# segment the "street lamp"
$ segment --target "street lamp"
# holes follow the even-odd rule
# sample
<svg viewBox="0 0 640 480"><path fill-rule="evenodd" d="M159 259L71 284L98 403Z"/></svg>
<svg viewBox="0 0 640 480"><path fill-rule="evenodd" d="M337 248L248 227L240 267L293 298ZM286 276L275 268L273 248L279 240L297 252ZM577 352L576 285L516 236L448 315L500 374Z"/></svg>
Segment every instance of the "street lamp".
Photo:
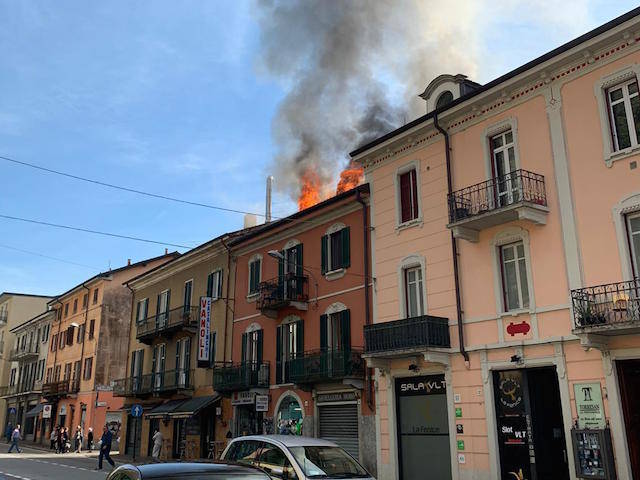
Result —
<svg viewBox="0 0 640 480"><path fill-rule="evenodd" d="M314 282L316 294L315 297L315 305L317 309L318 303L318 282L316 277L314 273L310 270L302 265L294 265L297 267L301 267L303 271L306 271L310 275ZM293 262L287 260L285 256L280 251L276 250L268 250L268 255L277 260L285 262L289 264Z"/></svg>

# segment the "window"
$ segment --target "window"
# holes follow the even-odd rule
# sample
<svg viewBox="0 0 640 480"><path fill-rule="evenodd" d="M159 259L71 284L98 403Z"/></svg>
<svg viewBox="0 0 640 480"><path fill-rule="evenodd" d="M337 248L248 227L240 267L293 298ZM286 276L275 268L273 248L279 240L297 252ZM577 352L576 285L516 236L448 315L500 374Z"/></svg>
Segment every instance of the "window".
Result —
<svg viewBox="0 0 640 480"><path fill-rule="evenodd" d="M263 334L263 330L255 330L253 331L244 333L242 336L242 361L245 363L250 363L257 368L258 364L262 362Z"/></svg>
<svg viewBox="0 0 640 480"><path fill-rule="evenodd" d="M343 351L350 350L351 345L350 334L351 329L350 324L350 310L346 309L341 311L321 315L320 320L320 345L322 351Z"/></svg>
<svg viewBox="0 0 640 480"><path fill-rule="evenodd" d="M97 304L98 300L98 288L95 288L93 292L93 303L94 305Z"/></svg>
<svg viewBox="0 0 640 480"><path fill-rule="evenodd" d="M66 335L66 342L69 346L73 345L74 337L74 328L75 327L71 326L67 328Z"/></svg>
<svg viewBox="0 0 640 480"><path fill-rule="evenodd" d="M37 379L40 381L44 380L43 379L45 367L45 361L46 360L42 359L38 361L38 372ZM48 369L48 371L47 375L49 376L50 372L49 374L50 369Z"/></svg>
<svg viewBox="0 0 640 480"><path fill-rule="evenodd" d="M44 343L48 342L49 338L50 330L50 325L45 325L43 329L43 331L42 342Z"/></svg>
<svg viewBox="0 0 640 480"><path fill-rule="evenodd" d="M191 306L192 294L193 280L188 280L190 281L185 282L184 289L184 297L183 301L184 311L185 313L189 312Z"/></svg>
<svg viewBox="0 0 640 480"><path fill-rule="evenodd" d="M503 294L505 311L520 309L529 307L529 293L527 275L527 270L524 246L523 241L500 246L500 256L502 275Z"/></svg>
<svg viewBox="0 0 640 480"><path fill-rule="evenodd" d="M234 443L230 449L225 459L226 460L233 462L248 464L256 462L259 456L260 450L262 443L254 440L247 440L245 441L239 441Z"/></svg>
<svg viewBox="0 0 640 480"><path fill-rule="evenodd" d="M276 384L289 383L289 361L296 358L304 352L304 328L303 320L298 320L283 324L277 327L276 340Z"/></svg>
<svg viewBox="0 0 640 480"><path fill-rule="evenodd" d="M10 377L10 386L14 386L16 383L16 368L12 368L11 370Z"/></svg>
<svg viewBox="0 0 640 480"><path fill-rule="evenodd" d="M56 365L54 368L54 377L53 381L56 382L60 381L61 370L61 366L60 365Z"/></svg>
<svg viewBox="0 0 640 480"><path fill-rule="evenodd" d="M46 378L45 383L51 383L52 381L52 367L48 367L50 368L47 368Z"/></svg>
<svg viewBox="0 0 640 480"><path fill-rule="evenodd" d="M297 479L295 472L288 459L282 450L276 446L269 443L264 443L263 447L260 452L259 462L257 462L257 466L265 470L271 477L278 478L285 478L291 480Z"/></svg>
<svg viewBox="0 0 640 480"><path fill-rule="evenodd" d="M60 332L59 337L59 346L58 344L59 349L64 349L66 344L66 332Z"/></svg>
<svg viewBox="0 0 640 480"><path fill-rule="evenodd" d="M638 92L638 84L636 78L633 79L607 89L607 97L613 145L615 152L623 149L638 145L640 134L640 98Z"/></svg>
<svg viewBox="0 0 640 480"><path fill-rule="evenodd" d="M91 339L95 338L94 337L95 323L95 319L91 319L90 321L88 338Z"/></svg>
<svg viewBox="0 0 640 480"><path fill-rule="evenodd" d="M64 317L66 318L68 316L69 308L69 303L66 303L64 307Z"/></svg>
<svg viewBox="0 0 640 480"><path fill-rule="evenodd" d="M424 291L423 285L422 268L418 266L418 267L405 268L404 272L405 292L405 298L406 314L407 318L418 317L425 314L423 293Z"/></svg>
<svg viewBox="0 0 640 480"><path fill-rule="evenodd" d="M84 341L85 333L86 323L84 323L78 327L77 337L76 342L79 343L85 342Z"/></svg>
<svg viewBox="0 0 640 480"><path fill-rule="evenodd" d="M78 309L78 300L76 299L74 299L73 304L73 314L76 314Z"/></svg>
<svg viewBox="0 0 640 480"><path fill-rule="evenodd" d="M627 226L629 238L629 243L631 250L631 259L633 267L634 278L640 277L640 214L635 214L627 217Z"/></svg>
<svg viewBox="0 0 640 480"><path fill-rule="evenodd" d="M88 294L84 294L83 298L82 307L84 310L87 307L88 303Z"/></svg>
<svg viewBox="0 0 640 480"><path fill-rule="evenodd" d="M51 345L51 352L55 352L57 348L58 338L58 334L56 334L52 336Z"/></svg>
<svg viewBox="0 0 640 480"><path fill-rule="evenodd" d="M493 175L496 179L496 192L498 206L504 206L512 204L519 201L520 197L519 192L518 178L516 174L510 173L517 170L517 166L513 131L511 129L490 137L490 145L492 157L492 161Z"/></svg>
<svg viewBox="0 0 640 480"><path fill-rule="evenodd" d="M168 318L168 314L170 302L170 290L166 290L157 295L156 314L156 326L159 328L163 328L166 324Z"/></svg>
<svg viewBox="0 0 640 480"><path fill-rule="evenodd" d="M77 380L80 378L81 368L81 361L79 360L74 362L73 371L73 380Z"/></svg>
<svg viewBox="0 0 640 480"><path fill-rule="evenodd" d="M176 362L175 366L176 374L176 386L180 388L188 388L190 381L189 375L190 371L191 345L191 337L186 337L176 342Z"/></svg>
<svg viewBox="0 0 640 480"><path fill-rule="evenodd" d="M57 319L58 321L61 320L62 316L62 308L58 308L57 311Z"/></svg>
<svg viewBox="0 0 640 480"><path fill-rule="evenodd" d="M261 278L261 259L257 258L249 263L249 295L253 295L258 293L259 285Z"/></svg>
<svg viewBox="0 0 640 480"><path fill-rule="evenodd" d="M453 97L453 93L447 90L442 93L441 93L436 102L436 109L443 107L452 102L454 98Z"/></svg>
<svg viewBox="0 0 640 480"><path fill-rule="evenodd" d="M331 231L326 235L322 237L321 252L321 270L323 274L345 268L350 266L350 227L344 227L336 231Z"/></svg>
<svg viewBox="0 0 640 480"><path fill-rule="evenodd" d="M84 362L83 379L84 380L90 380L92 375L92 368L93 358L91 357L89 358L85 358Z"/></svg>
<svg viewBox="0 0 640 480"><path fill-rule="evenodd" d="M136 315L136 323L138 324L142 323L147 319L148 315L148 304L149 302L148 298L143 299L137 302Z"/></svg>
<svg viewBox="0 0 640 480"><path fill-rule="evenodd" d="M153 347L152 368L152 372L153 376L152 385L155 390L160 389L164 384L164 377L166 357L166 344L158 344Z"/></svg>
<svg viewBox="0 0 640 480"><path fill-rule="evenodd" d="M416 169L413 168L399 175L399 188L400 210L400 223L406 223L416 219L419 217L419 210L417 186L417 178Z"/></svg>
<svg viewBox="0 0 640 480"><path fill-rule="evenodd" d="M223 284L222 270L217 270L209 274L207 280L207 296L215 300L222 298L222 282Z"/></svg>
<svg viewBox="0 0 640 480"><path fill-rule="evenodd" d="M65 364L64 375L64 380L70 380L71 378L71 371L72 365L71 363L67 363Z"/></svg>

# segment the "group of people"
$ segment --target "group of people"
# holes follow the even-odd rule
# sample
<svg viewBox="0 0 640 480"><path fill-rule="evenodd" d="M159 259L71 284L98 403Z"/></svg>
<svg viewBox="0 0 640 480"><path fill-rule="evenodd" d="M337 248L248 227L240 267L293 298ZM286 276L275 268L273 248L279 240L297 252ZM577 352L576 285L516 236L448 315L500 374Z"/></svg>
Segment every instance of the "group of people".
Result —
<svg viewBox="0 0 640 480"><path fill-rule="evenodd" d="M81 453L84 440L84 432L81 426L78 425L72 439L66 427L60 425L51 431L50 438L50 449L56 451L56 453L68 453L71 449L71 440L73 440L73 445L75 453ZM90 453L93 449L94 437L92 428L89 426L87 438L87 447Z"/></svg>

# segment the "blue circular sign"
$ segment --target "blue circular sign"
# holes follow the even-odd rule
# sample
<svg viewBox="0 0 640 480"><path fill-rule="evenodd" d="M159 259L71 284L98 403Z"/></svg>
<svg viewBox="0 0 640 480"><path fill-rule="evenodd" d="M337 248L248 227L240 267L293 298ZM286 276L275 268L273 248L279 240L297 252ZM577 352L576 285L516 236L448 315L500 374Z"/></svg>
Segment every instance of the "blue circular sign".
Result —
<svg viewBox="0 0 640 480"><path fill-rule="evenodd" d="M143 408L142 406L138 404L134 404L131 408L131 413L132 417L141 417L143 412Z"/></svg>

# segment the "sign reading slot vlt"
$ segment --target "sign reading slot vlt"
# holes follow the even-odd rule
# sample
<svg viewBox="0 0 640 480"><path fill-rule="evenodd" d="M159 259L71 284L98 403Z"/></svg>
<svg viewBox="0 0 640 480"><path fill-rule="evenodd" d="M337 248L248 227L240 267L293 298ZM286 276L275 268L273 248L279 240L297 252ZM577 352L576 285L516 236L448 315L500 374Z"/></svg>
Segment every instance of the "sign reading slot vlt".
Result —
<svg viewBox="0 0 640 480"><path fill-rule="evenodd" d="M200 309L198 335L198 354L197 359L199 368L206 368L210 366L210 337L212 297L200 297Z"/></svg>

